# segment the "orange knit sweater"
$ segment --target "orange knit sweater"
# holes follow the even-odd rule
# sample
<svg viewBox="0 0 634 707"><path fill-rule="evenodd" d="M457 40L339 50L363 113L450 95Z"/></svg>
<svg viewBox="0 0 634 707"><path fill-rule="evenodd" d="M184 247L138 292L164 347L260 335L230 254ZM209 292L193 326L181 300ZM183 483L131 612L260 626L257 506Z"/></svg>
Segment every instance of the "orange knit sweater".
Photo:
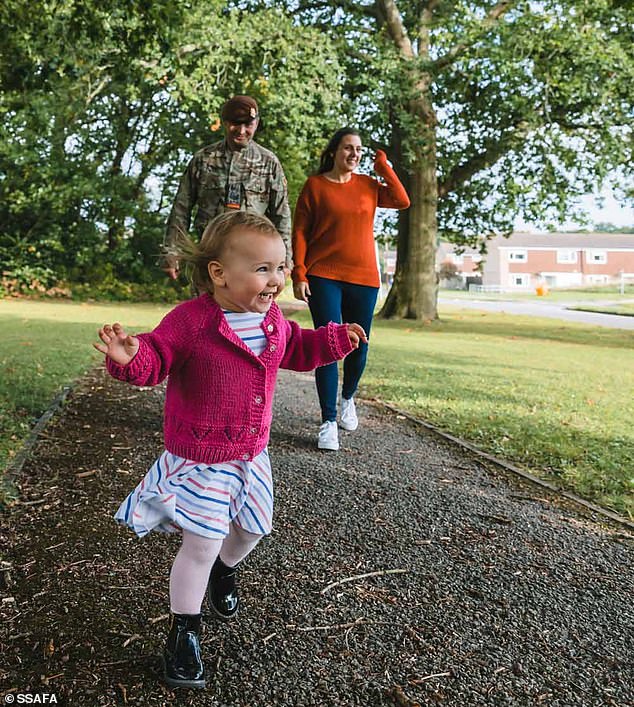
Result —
<svg viewBox="0 0 634 707"><path fill-rule="evenodd" d="M384 153L378 152L374 170L385 180L386 186L370 176L354 174L347 183L332 182L322 175L310 176L301 191L295 210L292 237L294 267L292 276L294 283L306 281L308 274L355 284L378 287L380 283L376 260L373 226L376 207L406 209L410 203L407 193L396 175L387 162Z"/></svg>

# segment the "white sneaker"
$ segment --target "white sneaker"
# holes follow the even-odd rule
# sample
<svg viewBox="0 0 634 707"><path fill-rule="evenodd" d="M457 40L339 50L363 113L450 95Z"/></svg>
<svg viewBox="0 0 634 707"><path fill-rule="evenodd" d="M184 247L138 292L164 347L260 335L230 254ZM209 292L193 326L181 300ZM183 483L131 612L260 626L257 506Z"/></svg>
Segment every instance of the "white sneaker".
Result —
<svg viewBox="0 0 634 707"><path fill-rule="evenodd" d="M339 449L338 433L337 423L334 421L326 421L320 426L317 445L319 449L322 449L336 451Z"/></svg>
<svg viewBox="0 0 634 707"><path fill-rule="evenodd" d="M342 397L341 400L341 405L340 426L345 430L352 431L356 430L359 424L354 401L354 398L346 399Z"/></svg>

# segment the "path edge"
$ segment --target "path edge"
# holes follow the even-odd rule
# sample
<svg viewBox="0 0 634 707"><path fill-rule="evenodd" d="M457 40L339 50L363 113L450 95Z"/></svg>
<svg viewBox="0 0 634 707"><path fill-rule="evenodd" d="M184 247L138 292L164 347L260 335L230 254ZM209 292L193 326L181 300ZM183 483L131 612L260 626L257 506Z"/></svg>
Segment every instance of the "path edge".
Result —
<svg viewBox="0 0 634 707"><path fill-rule="evenodd" d="M11 498L14 490L18 488L18 480L21 474L22 470L41 434L49 422L61 408L75 386L71 385L64 385L51 402L43 414L39 417L13 459L8 464L3 472L1 481L7 496L6 502L0 499L0 511L16 500Z"/></svg>
<svg viewBox="0 0 634 707"><path fill-rule="evenodd" d="M615 512L593 503L573 493L560 488L554 484L538 477L513 464L484 451L469 442L447 432L429 422L395 406L379 398L366 398L365 402L384 408L404 417L414 423L421 426L453 444L469 451L476 456L483 459L532 483L548 490L592 512L603 516L629 529L634 532L634 522Z"/></svg>

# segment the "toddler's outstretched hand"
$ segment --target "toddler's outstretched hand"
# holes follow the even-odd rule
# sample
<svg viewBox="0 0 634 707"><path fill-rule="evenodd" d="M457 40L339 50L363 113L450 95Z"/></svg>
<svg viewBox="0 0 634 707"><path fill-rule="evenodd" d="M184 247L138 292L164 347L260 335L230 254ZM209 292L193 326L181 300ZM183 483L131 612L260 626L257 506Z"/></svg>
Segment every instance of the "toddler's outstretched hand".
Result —
<svg viewBox="0 0 634 707"><path fill-rule="evenodd" d="M112 325L104 325L98 332L99 337L103 343L93 343L93 346L116 363L123 366L127 365L135 356L139 348L139 343L137 338L126 333L120 323L115 323Z"/></svg>
<svg viewBox="0 0 634 707"><path fill-rule="evenodd" d="M359 324L353 323L347 325L348 329L348 334L350 342L354 349L358 348L360 341L367 343L368 341L367 336L363 328Z"/></svg>

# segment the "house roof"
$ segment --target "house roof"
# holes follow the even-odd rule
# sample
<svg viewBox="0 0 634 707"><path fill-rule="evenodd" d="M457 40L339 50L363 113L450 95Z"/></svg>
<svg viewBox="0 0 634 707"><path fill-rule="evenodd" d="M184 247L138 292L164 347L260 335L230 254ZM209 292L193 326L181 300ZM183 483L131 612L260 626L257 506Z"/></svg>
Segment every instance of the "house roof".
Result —
<svg viewBox="0 0 634 707"><path fill-rule="evenodd" d="M499 235L489 241L489 249L496 247L555 248L586 249L584 248L612 249L619 248L634 249L634 234L610 233L541 233L515 232L508 238Z"/></svg>
<svg viewBox="0 0 634 707"><path fill-rule="evenodd" d="M527 248L558 248L581 249L591 248L596 249L634 249L634 234L610 233L543 233L513 232L509 237L497 236L489 240L487 244L488 251L501 247L506 248L512 247ZM442 253L451 253L455 251L456 246L443 240L439 246ZM479 250L468 247L464 247L464 255L471 255L479 254Z"/></svg>

